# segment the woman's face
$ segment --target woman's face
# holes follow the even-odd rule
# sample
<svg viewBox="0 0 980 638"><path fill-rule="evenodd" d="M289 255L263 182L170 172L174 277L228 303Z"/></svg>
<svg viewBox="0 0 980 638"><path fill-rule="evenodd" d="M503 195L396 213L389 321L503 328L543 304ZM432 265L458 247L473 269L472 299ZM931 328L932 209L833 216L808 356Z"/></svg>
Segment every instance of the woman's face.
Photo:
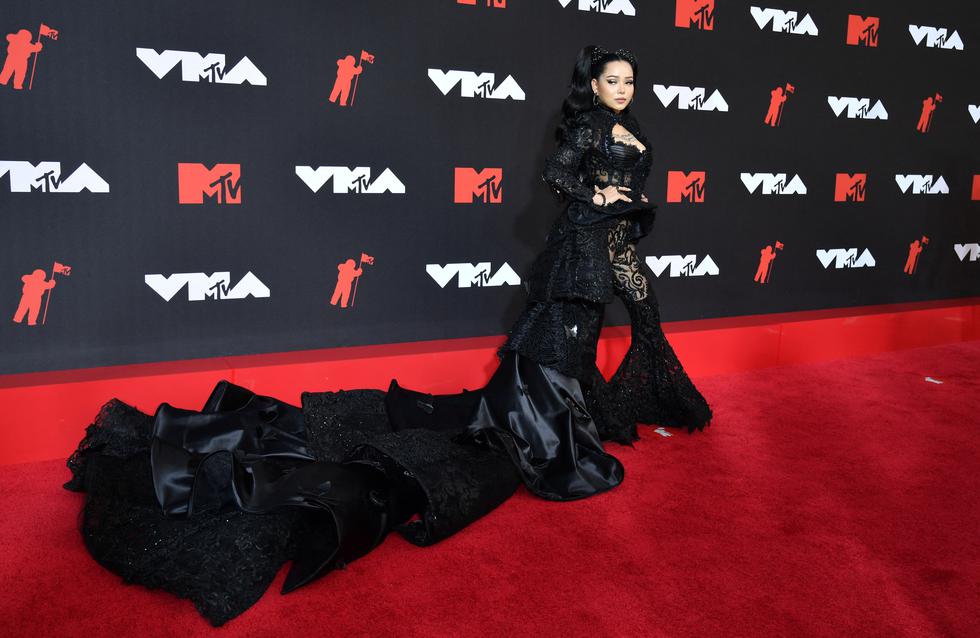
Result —
<svg viewBox="0 0 980 638"><path fill-rule="evenodd" d="M598 79L593 79L591 83L593 90L598 96L598 100L609 108L619 112L629 105L633 98L634 86L633 68L628 62L617 60L606 63Z"/></svg>

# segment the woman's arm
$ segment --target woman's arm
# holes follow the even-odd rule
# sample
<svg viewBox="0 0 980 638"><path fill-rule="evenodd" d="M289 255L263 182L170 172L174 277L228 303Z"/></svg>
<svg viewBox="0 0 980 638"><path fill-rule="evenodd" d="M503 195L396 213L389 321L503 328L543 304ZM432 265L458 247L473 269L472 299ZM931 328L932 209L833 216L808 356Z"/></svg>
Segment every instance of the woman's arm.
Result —
<svg viewBox="0 0 980 638"><path fill-rule="evenodd" d="M559 193L563 194L573 200L587 204L597 209L602 209L596 202L603 199L597 196L594 187L583 184L578 177L578 169L584 155L592 145L593 131L589 121L584 118L580 118L569 131L556 151L546 159L541 179Z"/></svg>

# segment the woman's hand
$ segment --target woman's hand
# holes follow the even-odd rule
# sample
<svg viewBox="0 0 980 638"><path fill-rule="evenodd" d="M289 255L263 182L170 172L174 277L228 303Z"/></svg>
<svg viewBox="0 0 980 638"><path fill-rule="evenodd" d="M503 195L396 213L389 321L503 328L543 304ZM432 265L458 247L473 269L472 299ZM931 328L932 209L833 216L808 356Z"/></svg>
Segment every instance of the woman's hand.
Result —
<svg viewBox="0 0 980 638"><path fill-rule="evenodd" d="M646 196L645 194L641 194L641 201L644 203L649 203L649 201Z"/></svg>
<svg viewBox="0 0 980 638"><path fill-rule="evenodd" d="M596 193L592 200L597 206L602 205L608 205L620 200L628 202L633 202L625 193L630 192L631 188L613 185L609 185L603 189L599 189L598 186L593 186ZM598 195L601 194L606 198L603 204L603 198Z"/></svg>

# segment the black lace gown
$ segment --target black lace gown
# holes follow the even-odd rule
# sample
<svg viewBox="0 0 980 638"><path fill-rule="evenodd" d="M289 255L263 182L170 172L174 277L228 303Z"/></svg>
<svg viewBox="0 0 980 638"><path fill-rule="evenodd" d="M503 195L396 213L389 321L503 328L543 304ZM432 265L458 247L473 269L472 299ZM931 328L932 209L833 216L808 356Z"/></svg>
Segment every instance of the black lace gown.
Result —
<svg viewBox="0 0 980 638"><path fill-rule="evenodd" d="M640 198L651 163L649 145L632 117L599 107L580 115L563 143L547 161L542 179L570 202L551 229L545 248L531 268L528 302L500 352L500 365L485 387L439 397L406 389L392 381L389 389L304 393L299 407L221 381L199 412L162 405L152 417L114 399L104 406L68 463L74 477L64 487L87 493L80 526L85 545L98 562L128 581L188 598L211 623L220 626L259 600L281 566L291 560L283 592L294 590L368 553L394 530L416 545L430 545L450 536L500 505L523 483L533 494L556 501L583 498L611 489L623 480L623 465L603 449L602 439L628 444L637 439L637 423L704 429L712 412L682 368L661 330L657 305L644 264L636 257L635 242L651 230L654 208ZM596 349L605 306L617 297L628 307L633 340L624 360L608 384L596 368ZM633 201L598 207L592 203L594 188L611 184L631 187ZM645 149L613 139L616 123L632 133Z"/></svg>

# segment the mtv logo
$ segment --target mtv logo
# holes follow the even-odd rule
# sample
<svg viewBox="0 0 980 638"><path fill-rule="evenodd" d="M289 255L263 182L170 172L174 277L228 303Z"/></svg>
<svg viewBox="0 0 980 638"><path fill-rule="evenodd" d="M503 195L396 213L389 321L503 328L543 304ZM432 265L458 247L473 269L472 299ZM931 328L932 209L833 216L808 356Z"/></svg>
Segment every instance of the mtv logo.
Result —
<svg viewBox="0 0 980 638"><path fill-rule="evenodd" d="M867 181L867 173L859 173L851 175L844 173L836 173L835 194L834 201L839 202L850 201L861 202L865 201Z"/></svg>
<svg viewBox="0 0 980 638"><path fill-rule="evenodd" d="M716 111L727 112L729 108L728 104L718 90L714 91L710 97L706 97L706 89L702 87L670 86L655 84L653 88L655 94L666 109L677 99L677 107L681 110Z"/></svg>
<svg viewBox="0 0 980 638"><path fill-rule="evenodd" d="M861 98L828 96L828 104L838 118L846 110L847 114L846 117L850 119L875 119L888 120L888 114L880 99L872 107L870 98Z"/></svg>
<svg viewBox="0 0 980 638"><path fill-rule="evenodd" d="M669 277L694 276L714 276L719 275L719 269L710 255L706 255L698 264L696 255L689 255L646 256L646 262L648 266L658 278L669 268Z"/></svg>
<svg viewBox="0 0 980 638"><path fill-rule="evenodd" d="M426 264L426 271L441 288L445 288L447 284L455 278L459 288L478 287L489 287L507 285L520 285L521 279L506 262L491 276L491 262L481 262L476 264L464 263L453 263L444 265L434 264Z"/></svg>
<svg viewBox="0 0 980 638"><path fill-rule="evenodd" d="M816 249L816 256L825 269L829 267L831 263L834 263L836 269L848 268L875 267L876 263L874 258L868 249L864 249L859 257L857 248L844 249L835 248L837 249Z"/></svg>
<svg viewBox="0 0 980 638"><path fill-rule="evenodd" d="M865 18L858 15L850 14L848 17L848 24L846 38L846 44L855 46L862 45L869 47L877 47L878 41L878 33L880 21L880 17L871 17Z"/></svg>
<svg viewBox="0 0 980 638"><path fill-rule="evenodd" d="M715 0L676 0L675 11L675 27L684 28L693 28L701 30L713 30L713 22L715 7Z"/></svg>
<svg viewBox="0 0 980 638"><path fill-rule="evenodd" d="M802 35L818 36L818 29L808 13L801 20L796 11L785 11L777 9L750 6L750 13L761 31L771 23L772 31Z"/></svg>
<svg viewBox="0 0 980 638"><path fill-rule="evenodd" d="M577 0L577 8L581 11L587 11L598 12L608 14L620 14L628 16L635 16L636 12L635 8L630 0ZM574 0L558 0L563 8L567 8Z"/></svg>
<svg viewBox="0 0 980 638"><path fill-rule="evenodd" d="M700 203L704 202L706 176L706 171L693 171L686 173L679 171L668 171L666 202L671 203L685 202Z"/></svg>
<svg viewBox="0 0 980 638"><path fill-rule="evenodd" d="M267 86L267 80L265 76L247 57L243 57L234 67L226 71L226 55L217 53L209 53L205 55L188 51L166 50L159 53L150 48L136 48L136 56L161 80L177 66L181 66L181 79L186 82L197 82L202 81L219 84L240 84L247 82L252 85Z"/></svg>
<svg viewBox="0 0 980 638"><path fill-rule="evenodd" d="M238 205L242 203L241 164L228 164L220 163L209 169L204 164L196 163L178 163L178 182L179 188L178 199L180 204L203 204L205 199L220 204Z"/></svg>
<svg viewBox="0 0 980 638"><path fill-rule="evenodd" d="M951 50L964 50L964 45L957 31L954 30L951 35L946 28L939 28L928 26L919 26L910 24L908 28L911 36L917 45L921 45L924 41L927 47L934 48L939 48Z"/></svg>
<svg viewBox="0 0 980 638"><path fill-rule="evenodd" d="M495 74L455 70L443 71L439 69L428 68L428 76L442 93L446 95L459 84L461 97L476 97L492 99L512 99L521 101L525 100L525 93L513 77L509 75L495 87Z"/></svg>
<svg viewBox="0 0 980 638"><path fill-rule="evenodd" d="M761 194L768 195L778 194L787 195L807 195L807 189L799 175L794 175L787 183L787 173L741 173L740 178L749 193L754 193L762 185Z"/></svg>
<svg viewBox="0 0 980 638"><path fill-rule="evenodd" d="M61 163L56 161L43 161L35 165L26 161L0 161L0 178L9 174L10 192L77 193L86 190L92 193L110 193L109 184L84 162L70 175L62 180Z"/></svg>
<svg viewBox="0 0 980 638"><path fill-rule="evenodd" d="M932 175L913 175L915 174L903 175L899 174L895 176L896 182L903 193L908 193L911 187L912 194L949 194L949 188L942 175L935 180Z"/></svg>
<svg viewBox="0 0 980 638"><path fill-rule="evenodd" d="M334 194L346 194L350 193L369 194L379 194L384 193L405 194L405 186L395 174L387 167L372 181L372 171L371 167L321 166L314 169L312 166L296 166L295 171L297 176L315 193L319 191L327 181L332 180Z"/></svg>
<svg viewBox="0 0 980 638"><path fill-rule="evenodd" d="M479 171L470 167L456 167L454 173L454 203L471 203L477 200L484 203L502 203L502 168L486 168Z"/></svg>
<svg viewBox="0 0 980 638"><path fill-rule="evenodd" d="M166 277L161 274L149 274L144 276L144 282L168 303L186 285L189 301L243 299L249 296L257 298L270 298L270 290L249 270L236 285L231 287L230 272L216 272L210 275L203 273L175 273Z"/></svg>

